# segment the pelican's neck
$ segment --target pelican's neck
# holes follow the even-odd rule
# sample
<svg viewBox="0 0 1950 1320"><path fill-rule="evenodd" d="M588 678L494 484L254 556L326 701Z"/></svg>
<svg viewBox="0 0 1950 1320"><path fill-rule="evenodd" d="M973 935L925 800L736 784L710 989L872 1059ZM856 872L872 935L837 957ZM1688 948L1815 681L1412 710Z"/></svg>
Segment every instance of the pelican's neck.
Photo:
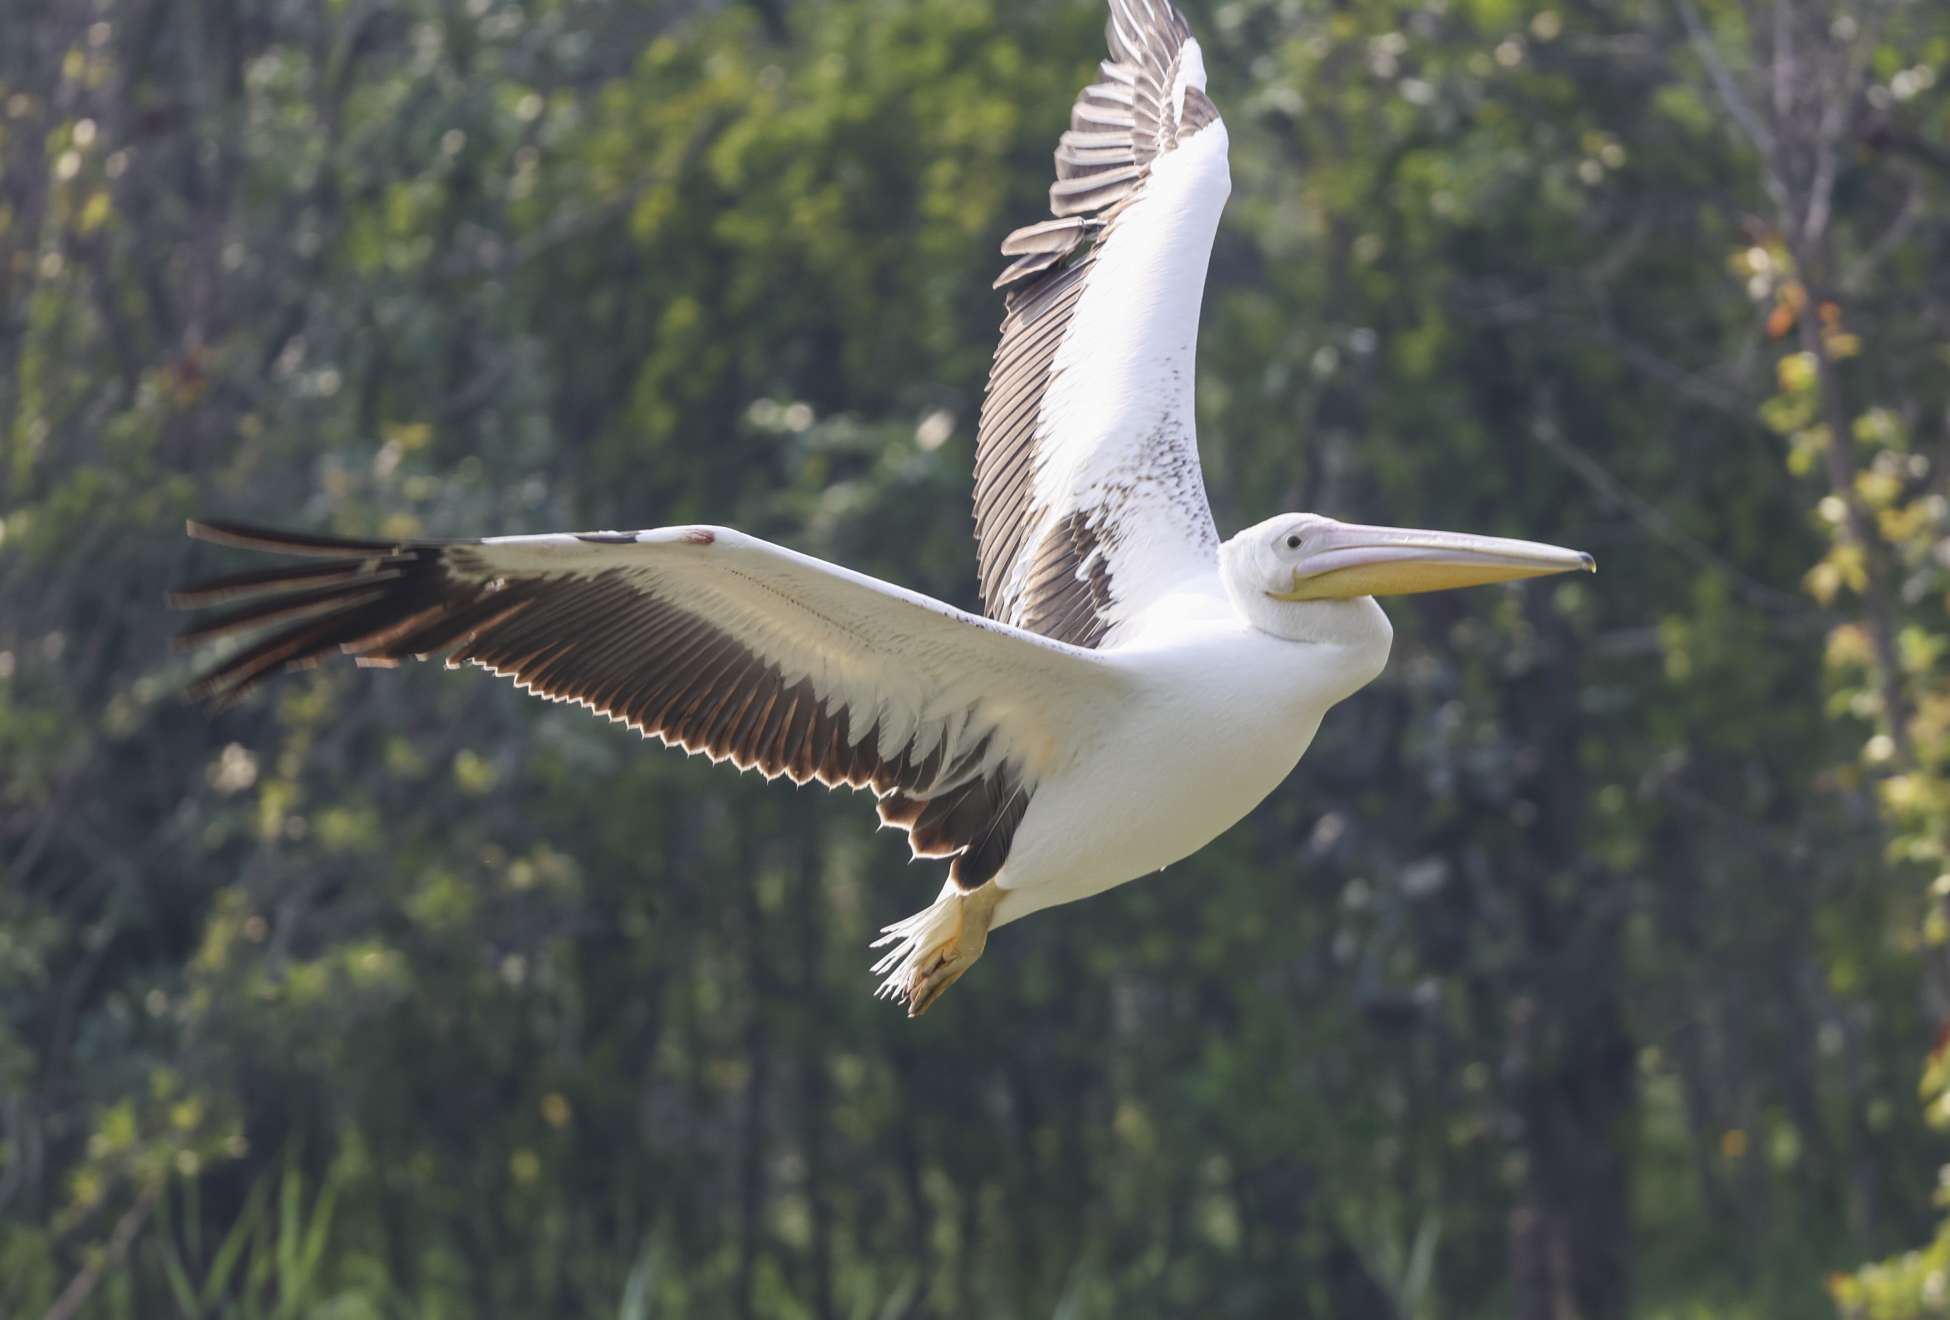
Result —
<svg viewBox="0 0 1950 1320"><path fill-rule="evenodd" d="M1311 645L1334 655L1330 700L1339 700L1371 682L1384 668L1392 642L1392 625L1373 597L1292 601L1276 599L1258 590L1241 587L1225 574L1226 589L1234 608L1256 630L1284 640Z"/></svg>
<svg viewBox="0 0 1950 1320"><path fill-rule="evenodd" d="M1388 661L1388 645L1394 641L1394 628L1373 597L1358 597L1352 601L1277 601L1265 593L1229 592L1233 605L1259 633L1299 643L1294 654L1305 659L1306 688L1315 699L1324 698L1330 705L1350 697L1378 677Z"/></svg>
<svg viewBox="0 0 1950 1320"><path fill-rule="evenodd" d="M1259 591L1230 591L1233 606L1254 628L1286 640L1358 647L1378 646L1385 652L1392 638L1392 626L1376 600L1365 596L1352 599L1280 600Z"/></svg>

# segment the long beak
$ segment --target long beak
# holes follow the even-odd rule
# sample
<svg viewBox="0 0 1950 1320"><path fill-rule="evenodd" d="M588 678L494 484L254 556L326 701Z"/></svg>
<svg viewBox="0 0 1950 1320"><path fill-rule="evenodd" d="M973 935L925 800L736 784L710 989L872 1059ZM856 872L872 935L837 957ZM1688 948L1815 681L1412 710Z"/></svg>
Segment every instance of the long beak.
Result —
<svg viewBox="0 0 1950 1320"><path fill-rule="evenodd" d="M1574 571L1596 572L1595 560L1587 553L1535 542L1468 534L1345 524L1339 524L1310 535L1307 552L1296 566L1291 590L1272 594L1276 599L1299 600L1411 594Z"/></svg>

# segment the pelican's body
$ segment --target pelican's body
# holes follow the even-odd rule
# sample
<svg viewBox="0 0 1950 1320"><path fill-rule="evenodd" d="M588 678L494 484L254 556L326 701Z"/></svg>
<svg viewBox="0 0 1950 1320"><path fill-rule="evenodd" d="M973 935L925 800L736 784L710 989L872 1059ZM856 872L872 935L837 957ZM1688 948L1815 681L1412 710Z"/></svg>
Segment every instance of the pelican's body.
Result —
<svg viewBox="0 0 1950 1320"><path fill-rule="evenodd" d="M1328 708L1372 680L1385 664L1393 630L1371 598L1347 605L1344 633L1304 641L1268 633L1245 619L1225 596L1215 574L1206 591L1164 601L1131 639L1104 653L1130 680L1133 698L1095 746L1078 746L1073 761L1042 783L1019 828L1009 861L995 880L1002 892L993 923L997 926L1043 909L1088 897L1170 865L1198 851L1244 817L1286 779L1311 743Z"/></svg>
<svg viewBox="0 0 1950 1320"><path fill-rule="evenodd" d="M1345 524L1311 514L1279 514L1220 543L1207 502L1194 428L1195 346L1208 254L1230 188L1225 127L1207 96L1200 47L1166 0L1110 0L1109 59L1077 100L1057 151L1052 216L1004 239L1006 313L977 436L974 513L984 617L726 528L701 526L444 541L359 541L197 522L194 536L323 561L232 575L175 594L186 608L236 602L189 629L189 639L272 629L198 681L201 694L227 700L272 673L342 651L374 665L434 655L481 665L544 697L576 703L668 743L771 776L872 790L884 824L905 829L915 855L949 860L948 880L933 904L884 932L883 989L921 1013L981 955L990 928L1134 879L1191 855L1244 816L1286 779L1329 710L1382 671L1393 634L1374 597L1591 568L1589 556L1531 542Z"/></svg>

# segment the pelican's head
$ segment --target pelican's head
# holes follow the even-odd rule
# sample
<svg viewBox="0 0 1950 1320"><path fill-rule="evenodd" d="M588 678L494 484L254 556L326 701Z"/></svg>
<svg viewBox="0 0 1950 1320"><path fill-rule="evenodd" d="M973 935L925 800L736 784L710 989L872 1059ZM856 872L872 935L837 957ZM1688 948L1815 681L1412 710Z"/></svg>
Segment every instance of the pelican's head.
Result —
<svg viewBox="0 0 1950 1320"><path fill-rule="evenodd" d="M1353 601L1368 597L1419 593L1573 571L1596 571L1590 554L1534 542L1468 534L1349 524L1315 514L1285 514L1242 531L1225 544L1222 554L1223 575L1232 598L1256 621L1271 615L1288 616L1297 612L1267 603Z"/></svg>

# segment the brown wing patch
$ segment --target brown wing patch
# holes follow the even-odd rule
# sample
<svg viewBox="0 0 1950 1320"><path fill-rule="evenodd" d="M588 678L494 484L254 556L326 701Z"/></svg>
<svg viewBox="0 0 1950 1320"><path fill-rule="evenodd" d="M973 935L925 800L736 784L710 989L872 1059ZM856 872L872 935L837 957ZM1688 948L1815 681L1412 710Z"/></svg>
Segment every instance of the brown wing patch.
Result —
<svg viewBox="0 0 1950 1320"><path fill-rule="evenodd" d="M952 858L951 878L971 889L999 871L1028 798L1020 767L1006 761L990 764L984 739L946 765L940 743L923 753L913 741L884 749L878 720L856 737L854 710L834 699L822 700L810 679L788 680L782 668L696 612L659 597L619 570L556 576L493 576L474 543L345 541L222 524L191 523L191 535L255 549L338 557L325 564L229 575L170 593L175 607L231 606L192 623L182 638L191 643L272 629L195 680L191 695L225 706L278 670L307 667L336 652L372 666L445 654L448 667L476 663L548 699L577 702L663 742L774 777L870 790L881 797L882 820L907 828L916 855ZM635 533L583 537L598 544L635 542ZM694 546L714 543L706 533L683 538Z"/></svg>
<svg viewBox="0 0 1950 1320"><path fill-rule="evenodd" d="M997 774L974 780L929 799L894 794L882 799L879 808L883 824L907 828L915 855L926 857L953 857L949 878L963 891L973 891L1000 872L1030 796L1013 774Z"/></svg>
<svg viewBox="0 0 1950 1320"><path fill-rule="evenodd" d="M1106 619L1112 603L1107 546L1090 526L1081 511L1062 519L1042 541L1024 582L1019 608L1023 628L1072 641L1076 644L1095 648L1108 630Z"/></svg>

